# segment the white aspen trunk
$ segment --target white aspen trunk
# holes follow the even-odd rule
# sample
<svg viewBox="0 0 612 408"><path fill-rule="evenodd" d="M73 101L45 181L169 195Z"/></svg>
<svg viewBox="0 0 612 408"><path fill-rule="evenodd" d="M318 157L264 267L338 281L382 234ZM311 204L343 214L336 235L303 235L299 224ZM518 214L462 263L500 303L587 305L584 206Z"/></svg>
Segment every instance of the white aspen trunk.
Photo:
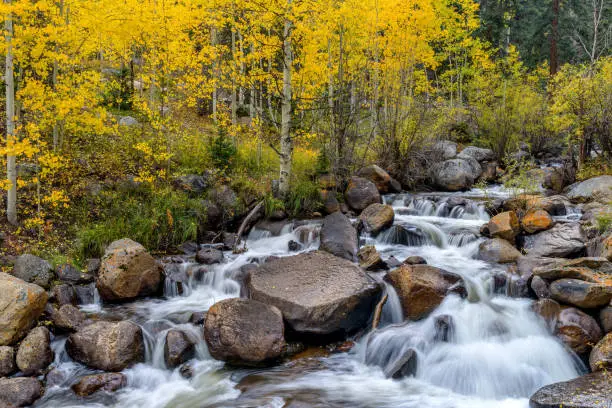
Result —
<svg viewBox="0 0 612 408"><path fill-rule="evenodd" d="M280 164L279 187L279 193L282 197L286 197L289 192L292 162L293 141L291 135L292 87L292 70L293 58L291 44L292 23L289 16L287 16L284 23L283 42L283 88L281 116ZM292 0L287 0L288 10L289 15L291 12L291 6Z"/></svg>
<svg viewBox="0 0 612 408"><path fill-rule="evenodd" d="M231 119L232 125L237 125L237 95L236 76L237 72L236 67L236 34L234 29L232 26L231 33L231 46L232 58L234 66L232 74L232 78L231 109Z"/></svg>
<svg viewBox="0 0 612 408"><path fill-rule="evenodd" d="M239 106L244 106L245 98L245 88L241 85L245 75L246 67L244 61L244 50L243 39L242 35L239 30L238 32L239 48L241 61L240 66L240 72L241 84L238 85L238 102Z"/></svg>
<svg viewBox="0 0 612 408"><path fill-rule="evenodd" d="M213 120L216 124L217 118L218 91L217 85L218 83L218 77L217 73L218 67L218 63L215 55L213 63L213 81L214 85L212 93L212 112ZM213 27L211 30L211 43L213 47L216 47L217 41L216 28Z"/></svg>
<svg viewBox="0 0 612 408"><path fill-rule="evenodd" d="M13 27L12 15L8 14L5 21L6 39L6 52L5 73L6 95L6 135L7 147L15 142L15 98L14 67L12 43ZM17 180L16 157L14 154L7 154L7 175L10 185L7 194L7 219L10 224L17 225L18 221L16 203L17 205ZM11 4L12 0L4 0L6 4Z"/></svg>

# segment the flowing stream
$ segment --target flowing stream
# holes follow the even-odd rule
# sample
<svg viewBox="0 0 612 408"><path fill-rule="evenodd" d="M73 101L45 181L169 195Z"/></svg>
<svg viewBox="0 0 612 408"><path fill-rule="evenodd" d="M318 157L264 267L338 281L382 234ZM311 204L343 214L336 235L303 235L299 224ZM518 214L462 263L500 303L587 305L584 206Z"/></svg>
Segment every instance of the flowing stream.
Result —
<svg viewBox="0 0 612 408"><path fill-rule="evenodd" d="M400 261L413 254L425 258L429 264L462 275L468 287L468 297L449 295L431 315L419 322L404 322L399 299L391 286L385 283L388 297L379 328L356 339L351 352L328 354L322 350L311 350L276 367L257 369L230 368L210 357L199 326L188 323L192 312L203 312L220 299L240 296L241 286L236 280L242 266L273 256L289 256L288 243L292 240L304 242L302 252L318 248L316 222L290 224L281 229L278 237L265 230L252 230L247 241L247 252L236 256L227 252L224 264L204 267L188 261L174 265L177 275L186 277L179 283L167 279L164 298L143 300L123 305L85 305L82 310L110 319L129 319L141 325L145 334L146 362L125 370L128 386L112 394L101 392L84 399L75 396L69 388L79 376L96 372L70 360L64 350L65 338L57 337L53 342L56 358L55 385L49 387L36 407L120 407L124 408L269 407L365 407L454 408L528 407L528 397L543 385L578 377L585 368L549 331L544 322L530 308L531 300L508 297L509 288L496 286L495 277L506 273L505 266L475 260L480 241L479 229L489 218L481 201L483 191L474 190L461 194L404 194L384 197L396 211L395 226L376 237L362 236L362 243L375 245L385 260L393 256ZM165 335L170 328L178 328L197 340L196 358L189 363L193 374L189 379L183 377L179 368L172 370L166 368L163 355ZM398 362L410 348L418 356L415 376L397 380L386 378L384 371ZM437 326L441 319L454 323L445 340L440 342ZM503 189L488 191L489 196L504 197ZM372 274L382 281L383 274Z"/></svg>

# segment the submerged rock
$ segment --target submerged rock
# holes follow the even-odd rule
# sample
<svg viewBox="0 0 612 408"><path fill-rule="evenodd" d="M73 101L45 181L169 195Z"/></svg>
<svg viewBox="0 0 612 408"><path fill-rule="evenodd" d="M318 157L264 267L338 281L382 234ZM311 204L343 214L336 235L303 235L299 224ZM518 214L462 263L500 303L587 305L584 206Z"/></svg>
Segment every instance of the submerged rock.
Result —
<svg viewBox="0 0 612 408"><path fill-rule="evenodd" d="M144 343L142 329L137 325L128 321L115 322L99 321L83 327L76 333L70 335L66 343L66 351L73 359L93 368L108 371L120 371L136 363L144 361Z"/></svg>
<svg viewBox="0 0 612 408"><path fill-rule="evenodd" d="M166 335L164 350L164 356L167 367L174 368L182 364L191 359L195 356L195 343L182 331L173 329L168 331Z"/></svg>
<svg viewBox="0 0 612 408"><path fill-rule="evenodd" d="M93 394L96 392L101 390L109 392L113 392L126 386L127 384L127 379L124 374L118 373L103 373L101 374L95 374L82 377L71 387L75 394L82 397L88 396Z"/></svg>
<svg viewBox="0 0 612 408"><path fill-rule="evenodd" d="M530 399L529 404L530 408L605 408L609 407L610 389L609 373L597 372L580 377L569 381L551 384L543 387L534 394Z"/></svg>
<svg viewBox="0 0 612 408"><path fill-rule="evenodd" d="M45 307L48 297L44 289L37 285L28 283L11 275L4 273L0 273L0 346L5 345L12 345L26 335L29 329L36 324Z"/></svg>
<svg viewBox="0 0 612 408"><path fill-rule="evenodd" d="M410 348L405 352L391 365L386 368L384 373L386 378L400 379L406 377L415 375L417 370L417 354L415 350Z"/></svg>
<svg viewBox="0 0 612 408"><path fill-rule="evenodd" d="M323 224L320 231L320 245L319 249L330 253L336 256L355 262L357 261L358 243L358 235L356 230L346 216L339 212L336 212L325 217Z"/></svg>
<svg viewBox="0 0 612 408"><path fill-rule="evenodd" d="M391 282L401 300L403 310L406 317L411 320L418 320L425 317L438 306L442 302L446 295L452 292L465 290L461 277L457 275L429 265L402 265L402 266L390 272L386 275L385 279Z"/></svg>
<svg viewBox="0 0 612 408"><path fill-rule="evenodd" d="M224 300L214 304L207 313L205 324L205 339L212 357L238 365L256 365L272 361L280 356L285 346L283 318L281 313L276 307L267 305L255 300L235 298Z"/></svg>
<svg viewBox="0 0 612 408"><path fill-rule="evenodd" d="M251 271L247 279L247 285L251 298L276 307L280 309L287 324L295 332L307 335L319 335L346 334L364 327L369 319L381 292L380 286L365 274L361 268L348 261L322 251L316 251L272 260Z"/></svg>
<svg viewBox="0 0 612 408"><path fill-rule="evenodd" d="M142 245L129 239L123 239L111 243L105 252L97 279L96 284L101 296L106 300L115 301L121 301L130 300L142 296L147 296L159 293L162 280L162 267L146 250Z"/></svg>
<svg viewBox="0 0 612 408"><path fill-rule="evenodd" d="M43 387L40 381L35 378L25 377L21 377L19 378L0 378L0 406L9 408L16 407L23 407L31 405L43 395L44 391Z"/></svg>
<svg viewBox="0 0 612 408"><path fill-rule="evenodd" d="M516 262L522 255L514 246L504 239L498 238L493 239L482 242L479 247L478 258L487 262L508 263Z"/></svg>

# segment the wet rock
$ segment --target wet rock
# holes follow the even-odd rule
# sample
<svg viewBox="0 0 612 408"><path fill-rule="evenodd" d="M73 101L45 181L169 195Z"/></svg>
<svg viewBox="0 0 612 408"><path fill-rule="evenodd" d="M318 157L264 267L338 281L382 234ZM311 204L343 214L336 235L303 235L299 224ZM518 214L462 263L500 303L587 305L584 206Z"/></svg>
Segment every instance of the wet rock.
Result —
<svg viewBox="0 0 612 408"><path fill-rule="evenodd" d="M350 208L358 213L362 211L370 205L381 202L381 198L375 184L365 178L357 177L351 177L345 193L345 201Z"/></svg>
<svg viewBox="0 0 612 408"><path fill-rule="evenodd" d="M301 244L296 241L292 240L291 239L288 243L288 250L292 252L296 252L300 250L302 248Z"/></svg>
<svg viewBox="0 0 612 408"><path fill-rule="evenodd" d="M70 335L66 343L66 350L71 358L90 367L106 371L120 371L136 363L144 361L144 346L142 330L138 325L128 321L115 322L100 321L81 327L79 331Z"/></svg>
<svg viewBox="0 0 612 408"><path fill-rule="evenodd" d="M138 297L158 294L161 288L162 276L162 267L146 250L143 246L129 239L122 239L109 245L105 253L97 279L96 285L103 299L111 301L123 301L133 299Z"/></svg>
<svg viewBox="0 0 612 408"><path fill-rule="evenodd" d="M38 285L27 283L22 280L5 273L0 273L0 346L5 345L11 345L20 340L37 321L44 309L47 301L47 293Z"/></svg>
<svg viewBox="0 0 612 408"><path fill-rule="evenodd" d="M376 203L369 206L361 213L359 219L366 232L376 235L383 230L390 227L393 223L395 214L393 208L389 205L380 204Z"/></svg>
<svg viewBox="0 0 612 408"><path fill-rule="evenodd" d="M357 174L358 176L366 179L374 183L381 194L385 194L394 192L398 192L391 183L392 179L390 175L383 169L376 165L371 165L361 169Z"/></svg>
<svg viewBox="0 0 612 408"><path fill-rule="evenodd" d="M604 175L598 177L592 178L582 182L574 184L568 187L567 194L566 194L569 199L575 202L595 201L599 201L603 203L609 203L612 199L612 175Z"/></svg>
<svg viewBox="0 0 612 408"><path fill-rule="evenodd" d="M62 306L56 311L51 316L54 324L57 329L70 332L79 330L78 329L85 320L85 314L73 305L68 304Z"/></svg>
<svg viewBox="0 0 612 408"><path fill-rule="evenodd" d="M447 294L452 292L455 287L454 285L462 283L462 279L457 275L429 265L402 265L401 267L390 272L384 278L390 282L396 290L400 298L405 316L411 320L418 320L425 317L439 305Z"/></svg>
<svg viewBox="0 0 612 408"><path fill-rule="evenodd" d="M59 280L75 284L89 283L93 281L93 276L82 272L72 265L68 264L64 264L59 266L56 270L56 274Z"/></svg>
<svg viewBox="0 0 612 408"><path fill-rule="evenodd" d="M358 244L358 235L356 230L353 226L348 218L339 211L325 217L320 233L320 245L319 249L330 253L339 257L347 259L354 262L357 260Z"/></svg>
<svg viewBox="0 0 612 408"><path fill-rule="evenodd" d="M587 282L575 279L561 279L553 282L550 286L552 298L560 302L587 309L594 308L598 308L607 305L612 299L612 286Z"/></svg>
<svg viewBox="0 0 612 408"><path fill-rule="evenodd" d="M57 368L52 368L45 376L45 386L51 388L49 387L59 386L63 385L67 380L67 373L64 371Z"/></svg>
<svg viewBox="0 0 612 408"><path fill-rule="evenodd" d="M479 162L488 161L492 161L495 157L494 152L490 149L480 148L472 146L468 146L459 153L457 157L461 159L466 159L470 158L474 159Z"/></svg>
<svg viewBox="0 0 612 408"><path fill-rule="evenodd" d="M583 355L591 351L592 346L601 340L602 336L601 330L594 318L576 308L565 308L559 314L556 329L556 335L569 347L575 352Z"/></svg>
<svg viewBox="0 0 612 408"><path fill-rule="evenodd" d="M546 298L551 298L552 295L548 284L545 280L538 276L534 276L531 281L530 287L539 299Z"/></svg>
<svg viewBox="0 0 612 408"><path fill-rule="evenodd" d="M240 365L256 365L272 361L280 356L285 345L283 317L280 311L275 307L254 300L238 298L224 300L214 304L209 310L206 318L204 335L211 355L216 359Z"/></svg>
<svg viewBox="0 0 612 408"><path fill-rule="evenodd" d="M43 395L44 391L43 387L40 381L35 378L23 377L18 378L0 378L0 406L9 408L16 407L23 407L31 405Z"/></svg>
<svg viewBox="0 0 612 408"><path fill-rule="evenodd" d="M197 252L195 258L198 263L203 264L210 265L220 263L223 261L224 256L222 251L214 248L203 248Z"/></svg>
<svg viewBox="0 0 612 408"><path fill-rule="evenodd" d="M287 324L295 332L307 335L326 335L350 333L363 327L368 321L381 293L381 288L356 265L348 261L322 251L317 251L278 259L267 262L251 272L247 280L247 285L251 298L279 308Z"/></svg>
<svg viewBox="0 0 612 408"><path fill-rule="evenodd" d="M124 374L118 373L104 373L100 374L95 374L82 377L71 387L76 395L83 397L91 395L98 391L113 392L126 386L127 384L127 379Z"/></svg>
<svg viewBox="0 0 612 408"><path fill-rule="evenodd" d="M0 377L6 377L12 374L17 371L17 368L15 360L15 353L13 348L9 346L0 346Z"/></svg>
<svg viewBox="0 0 612 408"><path fill-rule="evenodd" d="M550 229L553 225L553 220L551 216L545 211L540 209L531 209L525 214L521 220L521 226L524 231L531 234Z"/></svg>
<svg viewBox="0 0 612 408"><path fill-rule="evenodd" d="M564 223L562 224L557 224L550 229L524 238L523 247L529 257L563 257L567 258L581 255L585 249L585 238L579 223Z"/></svg>
<svg viewBox="0 0 612 408"><path fill-rule="evenodd" d="M555 262L548 265L535 267L532 272L536 275L550 281L564 278L577 279L595 283L604 282L607 276L612 273L612 263L603 258L580 258L568 260L560 259Z"/></svg>
<svg viewBox="0 0 612 408"><path fill-rule="evenodd" d="M36 327L23 339L18 349L16 357L16 363L19 369L27 376L41 374L53 361L54 354L50 347L50 334L48 329L44 327Z"/></svg>
<svg viewBox="0 0 612 408"><path fill-rule="evenodd" d="M392 269L396 268L402 265L402 264L398 259L393 256L390 256L386 261L387 268Z"/></svg>
<svg viewBox="0 0 612 408"><path fill-rule="evenodd" d="M475 181L480 177L482 170L476 161L472 162L457 158L438 163L433 166L431 170L431 175L435 184L442 189L449 191L456 191L465 190L471 188Z"/></svg>
<svg viewBox="0 0 612 408"><path fill-rule="evenodd" d="M58 305L72 304L76 304L77 300L76 298L76 294L74 289L71 285L67 284L60 284L54 286L52 290L52 297Z"/></svg>
<svg viewBox="0 0 612 408"><path fill-rule="evenodd" d="M488 222L488 227L490 235L495 238L501 238L513 243L520 230L519 219L514 211L506 211L495 216Z"/></svg>
<svg viewBox="0 0 612 408"><path fill-rule="evenodd" d="M551 331L554 331L557 324L558 319L561 312L561 306L555 301L551 299L546 298L542 298L532 304L532 310L539 315L546 321L547 325Z"/></svg>
<svg viewBox="0 0 612 408"><path fill-rule="evenodd" d="M612 304L611 304L601 310L599 314L599 319L604 332L604 333L608 333L612 332Z"/></svg>
<svg viewBox="0 0 612 408"><path fill-rule="evenodd" d="M498 179L497 178L498 163L494 161L495 162L490 162L482 163L481 167L483 171L479 179L479 180L483 180L489 183L493 182Z"/></svg>
<svg viewBox="0 0 612 408"><path fill-rule="evenodd" d="M77 303L81 305L94 303L95 297L95 284L90 284L88 285L76 285L73 287L76 293Z"/></svg>
<svg viewBox="0 0 612 408"><path fill-rule="evenodd" d="M340 204L336 196L336 191L321 190L320 193L321 202L323 203L323 209L325 214L331 214L335 212L340 211Z"/></svg>
<svg viewBox="0 0 612 408"><path fill-rule="evenodd" d="M53 271L50 263L45 260L30 254L25 254L20 256L16 259L12 273L12 275L26 282L35 284L44 288L48 289L53 278Z"/></svg>
<svg viewBox="0 0 612 408"><path fill-rule="evenodd" d="M487 262L504 263L509 263L516 262L522 255L514 246L504 239L495 238L493 239L482 242L479 247L478 258Z"/></svg>
<svg viewBox="0 0 612 408"><path fill-rule="evenodd" d="M602 340L597 343L593 349L590 354L589 363L591 370L594 372L602 370L610 370L612 367L612 333L608 333Z"/></svg>
<svg viewBox="0 0 612 408"><path fill-rule="evenodd" d="M167 367L174 368L193 358L195 355L195 344L184 332L177 330L169 330L167 334L164 349L164 356Z"/></svg>
<svg viewBox="0 0 612 408"><path fill-rule="evenodd" d="M546 267L550 267L563 264L566 260L557 258L535 257L527 256L523 256L517 260L517 270L519 275L523 277L528 278L532 276L537 268Z"/></svg>
<svg viewBox="0 0 612 408"><path fill-rule="evenodd" d="M188 364L183 364L179 369L180 376L186 379L190 379L195 375L194 370L192 366Z"/></svg>
<svg viewBox="0 0 612 408"><path fill-rule="evenodd" d="M386 264L382 259L375 246L363 246L358 253L359 265L366 270L371 271L378 270L386 268Z"/></svg>
<svg viewBox="0 0 612 408"><path fill-rule="evenodd" d="M400 358L391 365L385 369L385 377L395 379L399 379L415 375L417 370L417 354L415 350L410 347Z"/></svg>
<svg viewBox="0 0 612 408"><path fill-rule="evenodd" d="M414 265L427 264L427 262L425 258L418 256L408 256L403 262L403 264L410 265Z"/></svg>
<svg viewBox="0 0 612 408"><path fill-rule="evenodd" d="M457 155L457 143L451 141L445 140L441 140L434 144L432 149L434 154L438 156L443 160L447 160L455 158Z"/></svg>
<svg viewBox="0 0 612 408"><path fill-rule="evenodd" d="M449 315L441 315L436 317L434 322L435 332L434 340L442 342L448 342L453 340L455 331L453 318Z"/></svg>
<svg viewBox="0 0 612 408"><path fill-rule="evenodd" d="M608 374L603 372L598 372L585 375L569 381L551 384L539 389L535 394L531 396L529 403L530 408L606 408L608 404L610 388Z"/></svg>

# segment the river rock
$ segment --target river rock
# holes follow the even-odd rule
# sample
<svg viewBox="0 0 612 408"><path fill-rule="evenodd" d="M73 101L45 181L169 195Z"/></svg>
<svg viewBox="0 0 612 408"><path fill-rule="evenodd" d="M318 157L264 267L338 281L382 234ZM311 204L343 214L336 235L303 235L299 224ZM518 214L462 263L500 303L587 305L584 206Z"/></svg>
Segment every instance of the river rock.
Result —
<svg viewBox="0 0 612 408"><path fill-rule="evenodd" d="M5 273L0 273L0 346L5 345L11 345L22 338L28 331L37 322L45 307L48 297L46 292L39 285L31 284Z"/></svg>
<svg viewBox="0 0 612 408"><path fill-rule="evenodd" d="M113 301L123 301L132 299L142 296L154 295L159 293L162 280L162 267L146 250L143 246L129 239L123 239L111 243L105 252L97 279L96 284L101 296L106 300Z"/></svg>
<svg viewBox="0 0 612 408"><path fill-rule="evenodd" d="M136 363L144 361L144 345L142 329L137 325L128 321L113 322L100 321L81 327L79 331L70 335L66 343L66 350L71 358L90 367L106 371L120 371Z"/></svg>
<svg viewBox="0 0 612 408"><path fill-rule="evenodd" d="M556 329L556 335L569 347L575 352L583 355L589 352L593 345L597 344L602 337L602 333L600 328L594 318L576 308L564 308L559 314Z"/></svg>
<svg viewBox="0 0 612 408"><path fill-rule="evenodd" d="M579 255L583 253L585 249L585 238L579 223L564 223L557 224L550 229L524 238L523 246L529 257L570 257Z"/></svg>
<svg viewBox="0 0 612 408"><path fill-rule="evenodd" d="M174 188L185 192L193 196L198 196L204 194L211 184L212 180L210 173L205 176L194 174L187 174L189 175L180 176L173 179L172 183Z"/></svg>
<svg viewBox="0 0 612 408"><path fill-rule="evenodd" d="M552 298L562 303L568 304L587 309L594 308L598 308L607 305L612 299L612 286L587 282L576 279L561 279L553 282L550 286Z"/></svg>
<svg viewBox="0 0 612 408"><path fill-rule="evenodd" d="M16 259L12 273L12 275L26 282L35 284L48 290L51 280L53 279L53 273L51 264L45 260L30 254L25 254L20 256Z"/></svg>
<svg viewBox="0 0 612 408"><path fill-rule="evenodd" d="M77 284L89 283L93 281L93 276L88 273L84 273L72 265L70 264L64 264L59 266L56 270L56 274L59 280L70 283Z"/></svg>
<svg viewBox="0 0 612 408"><path fill-rule="evenodd" d="M183 331L171 329L166 335L166 339L164 349L164 356L167 367L174 368L193 358L195 355L195 344Z"/></svg>
<svg viewBox="0 0 612 408"><path fill-rule="evenodd" d="M369 206L361 213L359 219L366 232L376 235L381 231L389 227L393 224L395 215L393 208L389 205L380 204L376 203Z"/></svg>
<svg viewBox="0 0 612 408"><path fill-rule="evenodd" d="M417 352L412 348L410 348L404 352L401 357L394 362L390 366L386 367L384 373L387 378L399 379L415 375L417 370Z"/></svg>
<svg viewBox="0 0 612 408"><path fill-rule="evenodd" d="M542 267L551 267L555 265L560 265L567 260L558 258L536 257L523 256L517 260L517 271L519 275L525 278L531 277L536 269Z"/></svg>
<svg viewBox="0 0 612 408"><path fill-rule="evenodd" d="M62 306L51 315L54 324L57 329L70 332L77 331L80 326L85 320L85 314L77 308L71 304L67 304Z"/></svg>
<svg viewBox="0 0 612 408"><path fill-rule="evenodd" d="M582 258L567 260L563 259L551 264L533 268L533 274L547 280L551 281L564 278L577 279L589 282L598 283L605 283L606 279L612 272L612 263L604 258L590 258Z"/></svg>
<svg viewBox="0 0 612 408"><path fill-rule="evenodd" d="M20 377L18 378L0 378L0 407L7 408L30 406L43 395L44 391L43 387L40 381L35 378L27 377Z"/></svg>
<svg viewBox="0 0 612 408"><path fill-rule="evenodd" d="M323 189L320 192L320 198L323 205L323 209L325 214L331 214L337 211L340 211L340 204L336 196L336 191L330 191Z"/></svg>
<svg viewBox="0 0 612 408"><path fill-rule="evenodd" d="M455 158L457 155L457 143L451 141L445 140L441 140L434 144L432 149L435 155L439 156L443 160L447 160Z"/></svg>
<svg viewBox="0 0 612 408"><path fill-rule="evenodd" d="M607 408L610 395L610 382L608 373L600 372L585 375L581 377L568 381L547 385L537 391L530 399L529 404L530 408Z"/></svg>
<svg viewBox="0 0 612 408"><path fill-rule="evenodd" d="M481 243L479 247L478 258L487 262L504 263L509 263L516 262L522 255L514 246L504 239L494 238Z"/></svg>
<svg viewBox="0 0 612 408"><path fill-rule="evenodd" d="M548 284L545 280L540 277L536 275L537 276L533 276L531 281L530 286L533 291L539 299L547 298L551 298L552 295Z"/></svg>
<svg viewBox="0 0 612 408"><path fill-rule="evenodd" d="M75 290L71 285L67 284L60 284L54 286L52 290L52 297L58 305L72 304L76 304L77 300Z"/></svg>
<svg viewBox="0 0 612 408"><path fill-rule="evenodd" d="M434 339L435 341L446 342L452 341L454 337L455 329L455 325L452 316L448 315L440 315L435 318L434 323L435 332Z"/></svg>
<svg viewBox="0 0 612 408"><path fill-rule="evenodd" d="M50 333L48 329L44 327L36 327L23 339L18 349L16 356L16 363L21 372L27 376L40 374L53 362L54 354L50 346Z"/></svg>
<svg viewBox="0 0 612 408"><path fill-rule="evenodd" d="M281 311L286 322L293 331L308 335L326 335L350 333L365 326L372 313L374 306L379 300L381 290L380 286L365 274L361 268L348 261L322 251L316 251L277 259L267 262L251 272L247 279L247 285L251 298L277 307Z"/></svg>
<svg viewBox="0 0 612 408"><path fill-rule="evenodd" d="M391 282L397 293L401 301L404 314L409 320L418 320L425 317L438 306L442 302L446 295L463 283L462 278L457 275L429 265L402 265L402 266L390 272L386 275L385 279Z"/></svg>
<svg viewBox="0 0 612 408"><path fill-rule="evenodd" d="M599 314L599 319L604 332L604 333L608 333L612 332L612 304L611 304L601 310Z"/></svg>
<svg viewBox="0 0 612 408"><path fill-rule="evenodd" d="M501 238L511 242L513 242L520 231L519 219L514 211L507 211L494 216L488 223L489 234L495 238Z"/></svg>
<svg viewBox="0 0 612 408"><path fill-rule="evenodd" d="M479 162L488 161L492 161L495 157L494 152L490 149L474 147L475 146L468 146L459 153L457 157L461 159L467 159L472 158Z"/></svg>
<svg viewBox="0 0 612 408"><path fill-rule="evenodd" d="M0 346L0 377L6 377L14 373L17 369L15 358L15 353L13 348L9 346Z"/></svg>
<svg viewBox="0 0 612 408"><path fill-rule="evenodd" d="M206 317L204 335L211 355L216 359L240 365L256 365L277 359L281 354L285 346L283 316L277 308L251 299L234 298L223 300L214 304L209 310Z"/></svg>
<svg viewBox="0 0 612 408"><path fill-rule="evenodd" d="M604 175L598 177L592 178L582 182L576 183L568 187L566 196L574 202L597 201L604 203L609 203L612 199L612 175Z"/></svg>
<svg viewBox="0 0 612 408"><path fill-rule="evenodd" d="M375 184L371 182L371 181L361 177L351 177L345 192L345 200L349 207L355 211L360 212L372 204L381 202L381 198L378 190Z"/></svg>
<svg viewBox="0 0 612 408"><path fill-rule="evenodd" d="M124 374L118 373L102 373L100 374L87 375L82 377L71 387L75 394L82 397L88 396L93 394L96 392L101 390L109 392L113 392L126 386L127 384L127 379Z"/></svg>
<svg viewBox="0 0 612 408"><path fill-rule="evenodd" d="M373 271L383 269L387 266L376 249L374 245L369 245L361 248L358 254L359 264L362 268L369 271Z"/></svg>
<svg viewBox="0 0 612 408"><path fill-rule="evenodd" d="M555 330L559 316L561 312L561 306L555 301L551 299L546 298L542 298L532 304L532 310L539 315L546 321L547 325L551 331Z"/></svg>
<svg viewBox="0 0 612 408"><path fill-rule="evenodd" d="M416 265L423 264L427 264L427 263L426 259L420 256L408 256L403 262L403 264L410 265Z"/></svg>
<svg viewBox="0 0 612 408"><path fill-rule="evenodd" d="M223 261L224 256L222 251L218 249L207 247L208 248L203 248L197 252L195 258L198 263L203 264L210 265L220 263Z"/></svg>
<svg viewBox="0 0 612 408"><path fill-rule="evenodd" d="M547 230L551 228L553 224L553 220L551 216L545 211L540 209L531 209L525 214L521 220L521 226L523 230L527 233L531 234Z"/></svg>
<svg viewBox="0 0 612 408"><path fill-rule="evenodd" d="M320 231L320 245L319 249L330 253L339 257L347 259L354 262L357 261L358 243L358 235L356 230L346 216L340 212L336 212L325 217L323 224Z"/></svg>
<svg viewBox="0 0 612 408"><path fill-rule="evenodd" d="M597 343L593 349L590 354L589 363L590 367L593 372L603 370L608 370L612 368L612 333L608 333L604 338Z"/></svg>
<svg viewBox="0 0 612 408"><path fill-rule="evenodd" d="M482 173L482 169L479 169L478 163L460 159L457 158L438 163L433 166L431 170L431 175L435 184L442 189L449 191L456 191L465 190L471 188L474 183Z"/></svg>

